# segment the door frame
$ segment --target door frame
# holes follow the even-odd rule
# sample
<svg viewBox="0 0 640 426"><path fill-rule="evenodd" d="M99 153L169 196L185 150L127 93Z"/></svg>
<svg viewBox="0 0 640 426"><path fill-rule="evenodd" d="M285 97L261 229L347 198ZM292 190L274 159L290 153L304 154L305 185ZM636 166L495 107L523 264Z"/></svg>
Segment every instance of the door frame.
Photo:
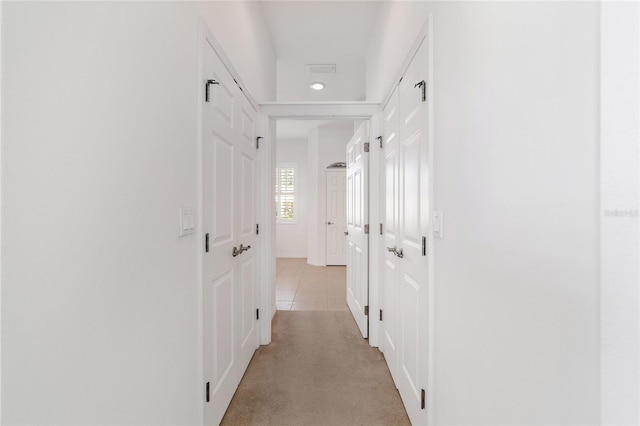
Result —
<svg viewBox="0 0 640 426"><path fill-rule="evenodd" d="M325 120L330 119L369 120L370 135L379 135L378 117L381 104L372 102L309 102L291 103L268 102L260 104L260 114L264 120L263 134L267 136L260 142L265 144L267 155L259 154L260 169L267 173L259 176L266 177L273 176L275 168L275 122L279 119ZM260 180L258 189L262 207L259 212L259 222L265 224L265 238L270 238L262 243L264 264L269 272L268 278L265 273L263 277L269 281L261 283L263 289L268 289L272 293L266 300L261 299L265 305L260 308L268 312L270 308L272 314L269 319L275 314L275 217L271 208L267 207L273 199L273 185L269 184L274 180L265 178ZM380 222L380 209L379 196L374 197L375 191L370 191L369 222L370 226L369 253L379 252L382 243L379 238L371 238L376 234L377 226L372 225ZM379 312L379 278L377 268L369 267L369 312L375 313ZM372 166L379 164L381 152L374 137L370 137L370 187L376 187L380 181L380 167ZM377 314L371 314L369 324L369 343L373 348L378 346L378 329L379 323ZM268 337L270 342L271 329L269 320ZM262 329L266 334L267 326L263 325ZM261 344L265 337L263 332L261 336Z"/></svg>

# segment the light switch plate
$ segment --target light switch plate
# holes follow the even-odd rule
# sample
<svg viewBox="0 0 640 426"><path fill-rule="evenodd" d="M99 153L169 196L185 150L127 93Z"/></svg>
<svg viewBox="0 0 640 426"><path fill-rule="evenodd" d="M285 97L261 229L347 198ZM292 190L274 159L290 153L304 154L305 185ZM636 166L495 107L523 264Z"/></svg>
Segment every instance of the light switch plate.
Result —
<svg viewBox="0 0 640 426"><path fill-rule="evenodd" d="M193 234L195 233L195 224L194 209L190 207L179 208L179 235L180 237Z"/></svg>
<svg viewBox="0 0 640 426"><path fill-rule="evenodd" d="M443 237L443 212L441 211L434 211L433 214L433 234L434 238L442 239Z"/></svg>

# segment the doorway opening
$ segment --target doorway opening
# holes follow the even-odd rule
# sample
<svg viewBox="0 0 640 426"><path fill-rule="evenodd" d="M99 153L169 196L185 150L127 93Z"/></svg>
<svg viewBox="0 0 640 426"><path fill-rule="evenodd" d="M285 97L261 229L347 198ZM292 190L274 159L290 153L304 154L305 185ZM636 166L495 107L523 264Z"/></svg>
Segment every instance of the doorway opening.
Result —
<svg viewBox="0 0 640 426"><path fill-rule="evenodd" d="M275 294L276 310L282 310L347 311L347 180L346 176L347 144L365 120L343 119L284 119L272 120L275 137L274 199L275 207Z"/></svg>

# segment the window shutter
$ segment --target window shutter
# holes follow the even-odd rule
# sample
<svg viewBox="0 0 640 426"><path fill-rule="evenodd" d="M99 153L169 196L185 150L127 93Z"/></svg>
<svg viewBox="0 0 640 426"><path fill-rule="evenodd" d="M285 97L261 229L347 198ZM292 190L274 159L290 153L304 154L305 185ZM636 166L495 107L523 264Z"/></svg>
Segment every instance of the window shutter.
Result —
<svg viewBox="0 0 640 426"><path fill-rule="evenodd" d="M296 175L294 166L282 166L276 168L276 217L279 222L293 221L295 218L295 189L296 185L295 178Z"/></svg>

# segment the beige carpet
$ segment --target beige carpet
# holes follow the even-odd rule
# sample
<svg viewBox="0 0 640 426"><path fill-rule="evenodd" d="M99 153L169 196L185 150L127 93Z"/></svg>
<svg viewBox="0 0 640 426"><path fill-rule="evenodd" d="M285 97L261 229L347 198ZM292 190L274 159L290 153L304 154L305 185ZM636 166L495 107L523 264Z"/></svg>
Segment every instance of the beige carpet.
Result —
<svg viewBox="0 0 640 426"><path fill-rule="evenodd" d="M381 353L368 345L367 341L361 337L350 312L286 311L277 311L273 321L273 339L270 345L261 347L255 354L222 421L222 425L410 425L409 420Z"/></svg>

